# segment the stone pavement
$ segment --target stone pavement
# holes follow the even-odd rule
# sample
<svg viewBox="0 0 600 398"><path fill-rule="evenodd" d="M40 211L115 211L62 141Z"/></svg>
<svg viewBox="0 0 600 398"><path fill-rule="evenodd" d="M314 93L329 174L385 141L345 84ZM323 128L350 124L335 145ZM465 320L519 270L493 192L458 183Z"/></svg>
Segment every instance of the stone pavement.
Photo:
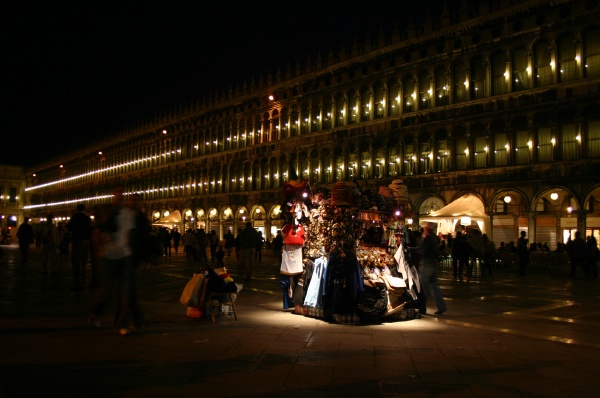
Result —
<svg viewBox="0 0 600 398"><path fill-rule="evenodd" d="M234 257L226 257L226 263L236 281L245 284L236 301L239 320L220 315L214 325L209 318L189 319L178 299L184 286L197 267L180 255L160 259L158 265L141 271L140 296L148 324L139 333L120 337L111 327L92 329L86 322L91 291L72 292L69 259L64 260L58 275L42 277L39 250L32 249L30 264L21 265L17 245L1 246L5 254L0 259L0 397L288 397L453 397L596 397L600 387L600 291L598 281L566 277L566 271L537 266L521 277L514 269L498 268L492 276L476 274L469 282L455 280L443 265L440 273L441 285L449 305L447 314L372 325L340 325L283 311L276 258L266 254L252 281L245 282L236 272Z"/></svg>

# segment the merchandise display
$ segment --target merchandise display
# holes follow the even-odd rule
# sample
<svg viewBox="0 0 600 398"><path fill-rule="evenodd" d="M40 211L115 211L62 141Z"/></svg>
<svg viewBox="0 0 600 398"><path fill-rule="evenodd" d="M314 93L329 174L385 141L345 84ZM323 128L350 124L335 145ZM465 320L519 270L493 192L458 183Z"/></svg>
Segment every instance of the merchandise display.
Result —
<svg viewBox="0 0 600 398"><path fill-rule="evenodd" d="M357 180L345 182L338 182L330 189L321 187L313 194L307 181L285 184L284 194L287 211L283 213L284 225L282 232L290 244L284 248L281 267L284 310L293 308L296 314L317 318L341 324L365 324L396 320L414 319L419 286L416 268L411 264L408 249L403 242L406 231L404 227L404 219L409 210L406 187L401 180L396 180L388 186L373 190L362 191Z"/></svg>

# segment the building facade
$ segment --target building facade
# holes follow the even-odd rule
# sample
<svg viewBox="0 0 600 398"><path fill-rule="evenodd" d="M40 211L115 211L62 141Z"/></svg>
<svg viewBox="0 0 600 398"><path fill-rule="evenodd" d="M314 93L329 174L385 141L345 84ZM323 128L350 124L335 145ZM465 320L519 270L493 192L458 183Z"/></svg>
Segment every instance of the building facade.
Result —
<svg viewBox="0 0 600 398"><path fill-rule="evenodd" d="M36 222L50 212L59 217L69 217L77 203L85 202L89 208L110 200L113 185L121 184L128 193L141 193L146 214L154 222L178 210L186 228L215 229L220 236L250 221L269 238L281 227L282 183L289 178L291 164L301 180L308 180L313 189L356 178L362 188L374 191L400 178L407 185L413 224L465 195L475 196L485 211L480 226L495 242L516 240L521 229L527 231L531 241L545 242L554 247L578 229L600 238L600 6L598 0L530 1L499 0L486 2L454 1L451 6L433 7L407 25L384 29L377 39L356 41L349 51L328 52L296 66L223 91L71 153L26 171L25 214Z"/></svg>

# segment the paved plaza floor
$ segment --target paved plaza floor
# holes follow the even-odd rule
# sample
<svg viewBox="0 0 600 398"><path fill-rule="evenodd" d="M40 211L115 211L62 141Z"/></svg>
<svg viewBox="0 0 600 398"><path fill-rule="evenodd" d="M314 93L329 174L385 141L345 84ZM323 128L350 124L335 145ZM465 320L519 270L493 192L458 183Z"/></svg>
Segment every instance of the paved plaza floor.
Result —
<svg viewBox="0 0 600 398"><path fill-rule="evenodd" d="M448 313L403 321L398 320L368 325L338 325L283 310L278 266L274 256L266 253L249 283L238 274L234 256L225 258L226 266L233 272L234 280L244 285L236 300L238 319L219 315L215 324L209 318L191 319L178 301L184 286L201 265L187 261L182 254L159 258L157 265L141 270L139 294L147 323L136 335L120 336L111 327L107 316L104 328L92 328L86 323L92 290L73 292L69 259L64 260L57 275L42 276L39 249L32 248L30 262L22 266L17 245L1 246L4 253L0 258L0 398L25 397L525 397L598 397L600 389L600 290L598 280L566 277L567 270L536 264L523 276L511 268L495 268L493 275L476 273L469 282L455 279L446 264L440 267L440 283L448 304Z"/></svg>

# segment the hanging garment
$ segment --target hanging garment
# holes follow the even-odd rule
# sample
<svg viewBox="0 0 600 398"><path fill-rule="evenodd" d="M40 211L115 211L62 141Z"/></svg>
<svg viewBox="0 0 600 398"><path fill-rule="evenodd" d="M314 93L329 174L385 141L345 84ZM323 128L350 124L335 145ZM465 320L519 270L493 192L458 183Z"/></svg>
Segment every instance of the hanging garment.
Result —
<svg viewBox="0 0 600 398"><path fill-rule="evenodd" d="M308 286L304 303L305 306L320 308L322 308L323 304L322 297L322 293L324 285L324 279L326 274L327 264L327 259L324 257L319 257L314 262L314 270Z"/></svg>
<svg viewBox="0 0 600 398"><path fill-rule="evenodd" d="M358 295L365 290L362 275L357 257L353 252L346 250L342 250L331 254L328 261L324 294L325 309L327 316L340 315L354 315Z"/></svg>
<svg viewBox="0 0 600 398"><path fill-rule="evenodd" d="M302 246L294 245L289 245L285 244L283 248L282 255L282 260L280 268L280 273L286 275L297 275L303 273L304 269L302 259Z"/></svg>
<svg viewBox="0 0 600 398"><path fill-rule="evenodd" d="M295 305L304 306L305 299L307 290L311 280L314 267L314 262L309 259L303 260L304 266L304 270L302 274L297 278L296 285L292 297L293 301Z"/></svg>

